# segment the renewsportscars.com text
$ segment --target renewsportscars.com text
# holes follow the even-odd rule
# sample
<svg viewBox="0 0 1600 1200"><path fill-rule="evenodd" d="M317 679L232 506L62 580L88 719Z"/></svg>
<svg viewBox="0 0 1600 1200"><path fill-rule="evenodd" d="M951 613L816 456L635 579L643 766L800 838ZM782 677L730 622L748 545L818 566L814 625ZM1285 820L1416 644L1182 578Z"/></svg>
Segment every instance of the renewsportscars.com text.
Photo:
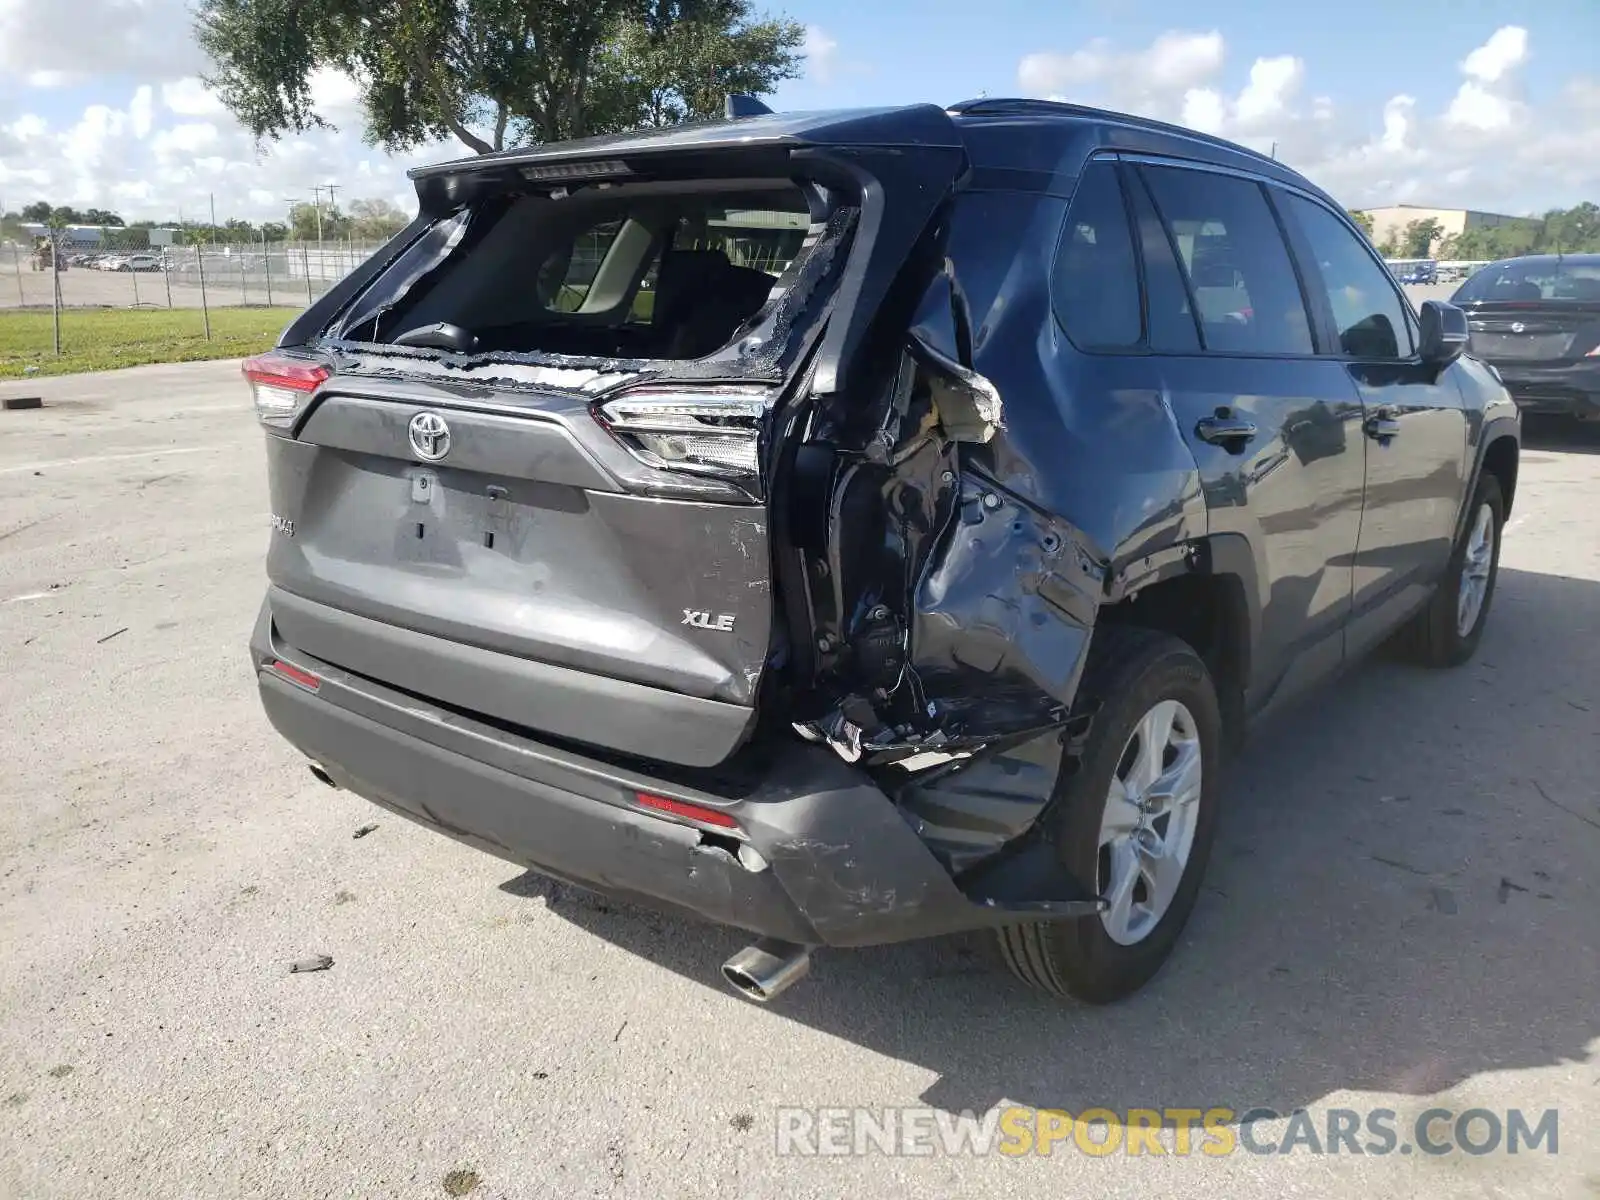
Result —
<svg viewBox="0 0 1600 1200"><path fill-rule="evenodd" d="M1085 1109L1077 1113L1017 1106L956 1114L930 1108L779 1108L776 1113L776 1153L794 1156L957 1156L1047 1156L1053 1153L1159 1155L1223 1157L1241 1153L1261 1155L1426 1155L1557 1154L1559 1150L1559 1110L1428 1109L1410 1118L1388 1108L1305 1110L1280 1113L1268 1108Z"/></svg>

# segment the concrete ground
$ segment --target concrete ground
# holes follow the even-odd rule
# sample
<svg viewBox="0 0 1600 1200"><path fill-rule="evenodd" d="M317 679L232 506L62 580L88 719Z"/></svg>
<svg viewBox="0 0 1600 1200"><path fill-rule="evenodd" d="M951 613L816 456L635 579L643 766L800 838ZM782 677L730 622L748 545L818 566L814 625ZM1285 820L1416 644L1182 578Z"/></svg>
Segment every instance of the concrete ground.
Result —
<svg viewBox="0 0 1600 1200"><path fill-rule="evenodd" d="M43 381L44 411L0 413L0 1160L0 1197L868 1196L1539 1197L1600 1196L1600 532L1600 437L1532 429L1488 633L1473 664L1442 674L1376 661L1259 733L1234 774L1206 890L1171 967L1136 999L1104 1010L1062 1005L1032 994L1000 972L982 938L817 956L812 978L766 1009L727 993L716 968L742 939L560 889L315 783L259 713L244 647L261 593L268 526L259 435L233 364L201 364ZM1403 1143L1424 1109L1559 1110L1559 1152L1337 1155L1090 1156L1062 1144L1053 1155L797 1158L775 1152L779 1106L931 1106L944 1113L1002 1105L1309 1109L1320 1129L1330 1109L1394 1109ZM290 975L289 962L324 952L332 970Z"/></svg>

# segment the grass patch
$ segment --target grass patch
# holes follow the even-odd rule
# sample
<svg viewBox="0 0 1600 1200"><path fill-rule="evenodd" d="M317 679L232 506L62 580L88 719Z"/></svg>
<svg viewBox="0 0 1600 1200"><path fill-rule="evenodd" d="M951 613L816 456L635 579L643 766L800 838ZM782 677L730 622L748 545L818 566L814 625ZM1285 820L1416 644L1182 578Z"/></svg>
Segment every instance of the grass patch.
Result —
<svg viewBox="0 0 1600 1200"><path fill-rule="evenodd" d="M258 353L272 346L281 330L301 310L287 307L214 309L210 312L211 339L206 341L200 309L123 310L119 309L62 310L62 355L53 353L52 316L49 311L0 311L0 379L23 378L29 366L38 368L30 377L112 369L138 365L231 358Z"/></svg>

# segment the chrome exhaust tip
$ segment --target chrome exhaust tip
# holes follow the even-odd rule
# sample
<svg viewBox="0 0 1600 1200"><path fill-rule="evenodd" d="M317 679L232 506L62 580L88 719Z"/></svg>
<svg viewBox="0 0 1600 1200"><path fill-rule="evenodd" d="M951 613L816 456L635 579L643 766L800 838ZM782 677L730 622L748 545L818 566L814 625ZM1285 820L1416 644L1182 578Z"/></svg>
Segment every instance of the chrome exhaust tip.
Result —
<svg viewBox="0 0 1600 1200"><path fill-rule="evenodd" d="M762 939L740 951L725 962L721 968L723 976L734 990L752 1000L763 1003L770 1001L807 975L810 963L810 948L774 939Z"/></svg>

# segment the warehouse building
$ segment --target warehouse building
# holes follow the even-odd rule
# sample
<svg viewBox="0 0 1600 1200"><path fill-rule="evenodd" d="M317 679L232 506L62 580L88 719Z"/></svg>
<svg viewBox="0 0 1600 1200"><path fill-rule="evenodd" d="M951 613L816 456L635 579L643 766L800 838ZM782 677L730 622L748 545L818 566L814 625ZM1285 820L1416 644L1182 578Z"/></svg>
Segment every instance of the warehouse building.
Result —
<svg viewBox="0 0 1600 1200"><path fill-rule="evenodd" d="M1416 221L1436 220L1441 228L1441 237L1458 236L1470 230L1494 228L1520 219L1514 216L1457 208L1439 208L1401 204L1362 210L1372 221L1371 241L1376 245L1382 245L1391 238L1396 242L1402 241L1407 226Z"/></svg>

